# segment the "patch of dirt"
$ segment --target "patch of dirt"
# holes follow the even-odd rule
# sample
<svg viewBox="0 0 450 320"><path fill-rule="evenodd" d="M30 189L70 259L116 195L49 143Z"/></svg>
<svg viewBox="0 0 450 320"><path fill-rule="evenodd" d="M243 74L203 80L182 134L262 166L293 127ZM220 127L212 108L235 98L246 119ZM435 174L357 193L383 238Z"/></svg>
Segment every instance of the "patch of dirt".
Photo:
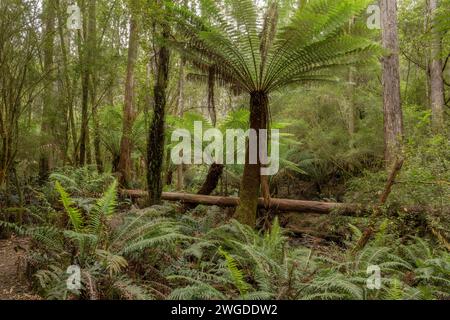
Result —
<svg viewBox="0 0 450 320"><path fill-rule="evenodd" d="M33 294L26 281L20 274L18 271L18 264L20 260L25 254L29 246L29 239L11 237L10 239L0 240L0 300L36 300L40 299L37 295Z"/></svg>

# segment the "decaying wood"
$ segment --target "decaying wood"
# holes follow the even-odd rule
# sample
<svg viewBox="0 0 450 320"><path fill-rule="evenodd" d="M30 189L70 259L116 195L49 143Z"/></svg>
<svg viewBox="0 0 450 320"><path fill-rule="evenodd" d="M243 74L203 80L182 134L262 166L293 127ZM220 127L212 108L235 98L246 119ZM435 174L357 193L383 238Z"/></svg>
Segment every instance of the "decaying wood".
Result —
<svg viewBox="0 0 450 320"><path fill-rule="evenodd" d="M326 202L310 201L272 198L268 209L281 212L315 213L324 214L329 214L333 212L346 216L366 216L372 214L379 206L359 204L343 203ZM232 197L214 196L184 193L168 192L162 192L162 200L169 201L179 202L183 204L214 205L221 207L237 207L239 203L239 197ZM437 211L431 207L417 206L403 206L396 209L412 215L418 215L427 212ZM121 190L121 195L125 197L129 197L133 199L146 198L147 192L143 190ZM264 209L265 203L263 198L258 198L258 207ZM440 208L445 212L450 212L450 207Z"/></svg>
<svg viewBox="0 0 450 320"><path fill-rule="evenodd" d="M224 168L224 164L219 164L213 163L210 167L208 173L204 182L200 189L197 193L197 195L210 195L216 188L218 184L219 180L223 173ZM196 203L185 203L184 206L184 211L190 210L195 208L198 204Z"/></svg>
<svg viewBox="0 0 450 320"><path fill-rule="evenodd" d="M396 161L394 166L389 176L385 189L380 198L380 204L383 205L385 204L391 192L392 188L399 173L402 168L404 163L404 159L402 158Z"/></svg>
<svg viewBox="0 0 450 320"><path fill-rule="evenodd" d="M343 214L354 215L361 211L367 210L364 206L352 204L348 204L327 202L309 201L273 198L272 198L268 209L276 209L280 211L307 212L328 214L334 210L338 210ZM231 197L213 196L194 194L167 192L163 192L162 196L162 200L205 205L215 205L221 207L236 207L239 203L239 197ZM147 192L142 190L122 190L120 194L133 198L142 198L147 196ZM265 208L264 198L258 198L258 207Z"/></svg>
<svg viewBox="0 0 450 320"><path fill-rule="evenodd" d="M366 229L353 250L353 254L361 250L365 247L372 236L375 232L375 218L380 215L381 211L381 206L385 205L388 198L391 193L392 188L399 173L402 168L405 160L401 158L396 160L394 164L386 184L385 189L382 194L380 198L380 203L378 207L376 207L371 218L371 221L369 225Z"/></svg>

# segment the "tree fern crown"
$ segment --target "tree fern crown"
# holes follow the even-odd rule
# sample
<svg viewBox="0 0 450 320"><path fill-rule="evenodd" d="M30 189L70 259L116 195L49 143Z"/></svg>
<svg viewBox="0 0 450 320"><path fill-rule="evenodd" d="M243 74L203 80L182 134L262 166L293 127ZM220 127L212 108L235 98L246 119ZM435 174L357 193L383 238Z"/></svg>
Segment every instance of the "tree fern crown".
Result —
<svg viewBox="0 0 450 320"><path fill-rule="evenodd" d="M262 9L252 0L201 0L201 14L193 13L185 8L173 7L174 17L186 40L172 43L197 67L205 71L214 67L217 80L231 82L247 92L263 92L267 94L290 84L313 81L333 80L336 68L365 62L372 57L376 50L376 46L366 38L350 36L343 31L349 20L361 13L368 5L368 0L313 0L293 11L283 8L282 1L270 1L266 8Z"/></svg>

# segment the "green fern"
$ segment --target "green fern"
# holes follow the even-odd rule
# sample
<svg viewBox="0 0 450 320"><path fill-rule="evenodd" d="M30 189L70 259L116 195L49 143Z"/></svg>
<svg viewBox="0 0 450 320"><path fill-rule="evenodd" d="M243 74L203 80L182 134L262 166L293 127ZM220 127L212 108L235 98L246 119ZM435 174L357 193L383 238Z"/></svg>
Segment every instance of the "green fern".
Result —
<svg viewBox="0 0 450 320"><path fill-rule="evenodd" d="M230 254L225 251L220 247L219 246L218 252L225 258L227 267L230 273L234 283L236 287L239 291L241 295L245 297L248 291L249 287L249 286L245 281L243 273L239 269L236 261Z"/></svg>
<svg viewBox="0 0 450 320"><path fill-rule="evenodd" d="M73 207L74 203L70 196L61 185L58 180L55 183L55 187L58 192L60 196L60 200L64 207L66 211L72 226L76 232L80 232L82 230L84 222L82 216L81 212L76 208Z"/></svg>

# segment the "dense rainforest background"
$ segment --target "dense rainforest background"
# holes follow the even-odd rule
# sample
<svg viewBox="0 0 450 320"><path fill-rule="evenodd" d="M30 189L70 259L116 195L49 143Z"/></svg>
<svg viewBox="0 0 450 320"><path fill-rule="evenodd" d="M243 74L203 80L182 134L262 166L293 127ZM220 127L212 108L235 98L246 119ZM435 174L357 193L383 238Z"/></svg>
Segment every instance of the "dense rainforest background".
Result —
<svg viewBox="0 0 450 320"><path fill-rule="evenodd" d="M442 0L146 0L0 0L0 240L0 299L450 299L450 158L448 117L450 102L450 0ZM173 164L170 153L176 146L171 134L180 128L192 132L199 121L205 129L279 129L279 171L270 177L259 174L266 163L250 161L248 144L245 164Z"/></svg>

